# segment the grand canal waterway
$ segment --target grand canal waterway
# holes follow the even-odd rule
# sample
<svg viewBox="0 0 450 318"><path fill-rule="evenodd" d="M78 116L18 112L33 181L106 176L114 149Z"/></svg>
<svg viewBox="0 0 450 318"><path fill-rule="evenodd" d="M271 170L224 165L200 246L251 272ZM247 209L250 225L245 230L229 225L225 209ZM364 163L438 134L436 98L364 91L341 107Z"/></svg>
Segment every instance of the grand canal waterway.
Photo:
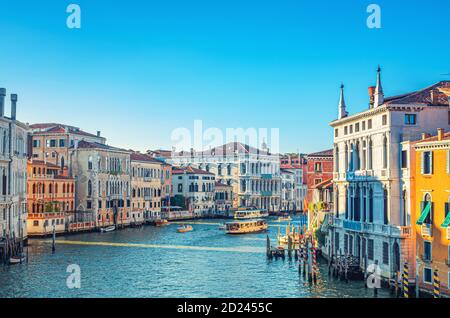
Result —
<svg viewBox="0 0 450 318"><path fill-rule="evenodd" d="M296 260L267 260L265 255L266 233L236 236L226 235L219 227L221 220L199 220L191 223L195 231L181 234L176 232L176 224L160 228L148 226L138 229L131 228L108 233L89 233L57 238L56 253L51 253L51 239L38 239L30 240L28 263L12 266L0 266L0 297L213 297L368 297L373 297L373 290L365 289L362 282L353 282L347 283L328 277L327 264L321 263L321 275L317 286L310 286L299 277ZM69 289L65 283L69 275L66 271L69 264L78 264L81 270L81 289ZM269 235L274 243L280 223L270 218L269 223ZM389 291L380 290L377 297L390 297Z"/></svg>

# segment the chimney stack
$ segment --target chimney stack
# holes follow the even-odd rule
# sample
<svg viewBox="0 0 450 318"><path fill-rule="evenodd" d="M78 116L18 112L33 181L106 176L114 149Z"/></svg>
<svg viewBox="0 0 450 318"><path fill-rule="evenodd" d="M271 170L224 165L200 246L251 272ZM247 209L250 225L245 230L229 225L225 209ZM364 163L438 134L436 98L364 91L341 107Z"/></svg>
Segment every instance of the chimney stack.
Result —
<svg viewBox="0 0 450 318"><path fill-rule="evenodd" d="M431 100L431 105L439 105L439 91L435 89L431 90L430 94Z"/></svg>
<svg viewBox="0 0 450 318"><path fill-rule="evenodd" d="M12 120L16 120L17 102L18 98L17 94L12 94L10 95L11 101L11 118Z"/></svg>
<svg viewBox="0 0 450 318"><path fill-rule="evenodd" d="M430 134L428 133L422 133L422 135L421 139L424 140L430 137Z"/></svg>
<svg viewBox="0 0 450 318"><path fill-rule="evenodd" d="M100 137L101 135L101 131L97 131L97 137Z"/></svg>
<svg viewBox="0 0 450 318"><path fill-rule="evenodd" d="M438 128L437 130L438 134L437 132L438 141L442 141L444 138L444 129L442 128Z"/></svg>
<svg viewBox="0 0 450 318"><path fill-rule="evenodd" d="M374 96L376 87L374 86L369 86L368 89L369 98L370 98L369 104L369 108L372 109L374 106Z"/></svg>
<svg viewBox="0 0 450 318"><path fill-rule="evenodd" d="M5 103L6 89L4 88L0 88L0 117L4 117L4 107Z"/></svg>

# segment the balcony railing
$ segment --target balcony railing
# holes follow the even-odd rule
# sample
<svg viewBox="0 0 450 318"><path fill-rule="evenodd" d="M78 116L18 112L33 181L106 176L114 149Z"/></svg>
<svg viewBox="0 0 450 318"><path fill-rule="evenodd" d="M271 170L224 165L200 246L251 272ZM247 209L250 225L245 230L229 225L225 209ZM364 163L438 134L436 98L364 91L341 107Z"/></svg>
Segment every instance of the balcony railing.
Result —
<svg viewBox="0 0 450 318"><path fill-rule="evenodd" d="M392 236L400 238L412 238L412 228L408 226L397 226L380 224L368 223L363 222L340 219L333 217L333 222L334 226L338 227L342 227L349 230L378 234L383 234L388 236Z"/></svg>
<svg viewBox="0 0 450 318"><path fill-rule="evenodd" d="M430 224L424 224L426 223L422 224L421 229L422 236L427 237L431 237L433 236L432 225Z"/></svg>

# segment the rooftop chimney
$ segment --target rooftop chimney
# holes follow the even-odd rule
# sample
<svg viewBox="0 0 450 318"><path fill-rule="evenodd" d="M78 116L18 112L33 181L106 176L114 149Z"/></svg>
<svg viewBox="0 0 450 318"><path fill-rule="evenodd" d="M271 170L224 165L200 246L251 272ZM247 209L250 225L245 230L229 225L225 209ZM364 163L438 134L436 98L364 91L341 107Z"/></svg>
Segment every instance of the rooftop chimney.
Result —
<svg viewBox="0 0 450 318"><path fill-rule="evenodd" d="M430 94L431 100L431 105L439 105L439 91L435 89L431 90Z"/></svg>
<svg viewBox="0 0 450 318"><path fill-rule="evenodd" d="M422 133L422 139L421 137L422 140L426 139L430 137L430 134L428 133Z"/></svg>
<svg viewBox="0 0 450 318"><path fill-rule="evenodd" d="M368 88L368 92L370 100L369 103L369 107L370 109L374 107L374 97L376 86L369 86Z"/></svg>
<svg viewBox="0 0 450 318"><path fill-rule="evenodd" d="M101 131L97 131L97 137L100 137L101 135Z"/></svg>
<svg viewBox="0 0 450 318"><path fill-rule="evenodd" d="M444 139L444 130L443 128L439 128L438 127L437 132L438 141L440 141Z"/></svg>
<svg viewBox="0 0 450 318"><path fill-rule="evenodd" d="M4 107L5 103L6 89L4 88L0 88L0 117L4 117Z"/></svg>
<svg viewBox="0 0 450 318"><path fill-rule="evenodd" d="M11 101L11 118L12 120L16 120L16 116L17 104L18 97L17 94L12 94L10 95Z"/></svg>

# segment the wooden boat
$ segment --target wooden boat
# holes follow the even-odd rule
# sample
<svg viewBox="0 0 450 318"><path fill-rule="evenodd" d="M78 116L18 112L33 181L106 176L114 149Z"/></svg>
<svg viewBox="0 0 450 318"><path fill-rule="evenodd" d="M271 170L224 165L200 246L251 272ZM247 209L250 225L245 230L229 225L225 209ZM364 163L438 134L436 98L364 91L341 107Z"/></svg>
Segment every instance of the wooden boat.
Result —
<svg viewBox="0 0 450 318"><path fill-rule="evenodd" d="M115 230L116 229L115 225L110 226L106 227L100 229L100 231L104 233L105 232L111 232Z"/></svg>
<svg viewBox="0 0 450 318"><path fill-rule="evenodd" d="M268 225L266 221L261 219L256 219L258 220L238 221L226 223L226 228L225 230L227 234L240 234L257 233L266 231L268 229Z"/></svg>
<svg viewBox="0 0 450 318"><path fill-rule="evenodd" d="M21 256L14 256L9 259L9 264L12 265L19 264L25 262L26 259L25 256L19 257Z"/></svg>
<svg viewBox="0 0 450 318"><path fill-rule="evenodd" d="M159 219L155 221L155 226L160 227L169 225L169 224L168 220L164 219Z"/></svg>
<svg viewBox="0 0 450 318"><path fill-rule="evenodd" d="M263 218L268 217L268 212L263 210L255 209L241 209L243 210L239 210L235 211L234 215L234 219L241 220L255 219L259 218Z"/></svg>
<svg viewBox="0 0 450 318"><path fill-rule="evenodd" d="M286 215L278 217L277 222L282 222L291 221L291 217L289 215Z"/></svg>
<svg viewBox="0 0 450 318"><path fill-rule="evenodd" d="M177 228L177 230L178 233L184 233L189 232L193 230L193 227L190 225L184 225Z"/></svg>

